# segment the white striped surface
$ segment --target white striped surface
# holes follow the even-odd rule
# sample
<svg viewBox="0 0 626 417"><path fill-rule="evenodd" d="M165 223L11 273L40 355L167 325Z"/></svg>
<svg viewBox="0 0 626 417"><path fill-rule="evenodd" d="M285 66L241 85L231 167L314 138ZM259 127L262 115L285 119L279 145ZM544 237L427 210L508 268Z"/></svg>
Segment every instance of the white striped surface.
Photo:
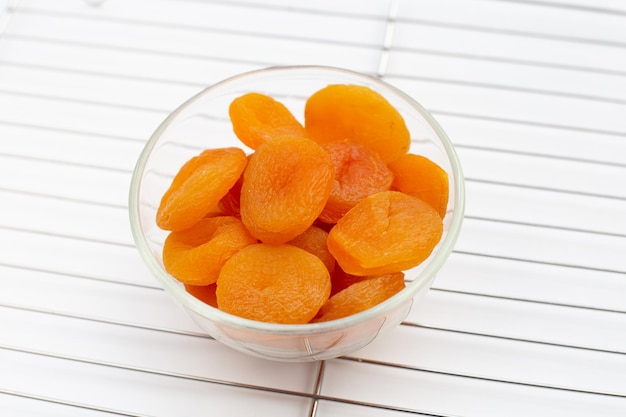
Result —
<svg viewBox="0 0 626 417"><path fill-rule="evenodd" d="M626 11L623 1L551 0L290 1L4 0L0 4L0 416L168 416L213 415L321 416L392 416L410 414L434 416L621 416L626 414ZM432 112L457 146L467 180L467 216L457 246L423 303L415 305L403 326L351 356L321 363L281 364L246 357L198 334L195 325L158 287L137 255L128 226L127 195L132 168L146 140L166 114L203 87L237 73L280 63L335 65L376 75L408 92Z"/></svg>

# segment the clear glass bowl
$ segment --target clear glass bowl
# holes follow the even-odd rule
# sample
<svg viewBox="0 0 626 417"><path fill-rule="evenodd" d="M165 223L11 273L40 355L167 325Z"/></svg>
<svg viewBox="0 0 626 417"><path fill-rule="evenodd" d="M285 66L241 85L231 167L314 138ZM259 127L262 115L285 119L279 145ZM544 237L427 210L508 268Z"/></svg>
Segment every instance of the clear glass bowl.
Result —
<svg viewBox="0 0 626 417"><path fill-rule="evenodd" d="M139 158L131 182L129 204L131 228L138 249L147 266L163 288L184 308L203 331L217 340L240 351L263 358L285 361L307 361L327 359L350 353L368 344L386 331L395 327L405 319L413 303L419 301L430 287L436 273L447 259L453 248L461 227L464 208L464 186L461 168L453 146L442 129L427 111L409 96L376 78L342 69L316 66L296 66L292 67L274 67L250 72L232 77L207 88L188 100L167 117L150 138ZM228 116L228 106L233 99L245 93L255 91L269 95L283 102L301 122L304 111L306 97L327 85L336 83L365 85L382 94L404 117L412 137L410 152L426 156L446 170L449 176L449 198L442 239L429 258L416 268L406 271L407 286L404 290L382 303L366 311L338 320L312 324L293 325L258 322L228 314L205 304L186 292L183 286L164 270L161 258L163 243L167 233L156 226L155 217L161 197L183 163L206 148L237 146L249 151L234 135Z"/></svg>

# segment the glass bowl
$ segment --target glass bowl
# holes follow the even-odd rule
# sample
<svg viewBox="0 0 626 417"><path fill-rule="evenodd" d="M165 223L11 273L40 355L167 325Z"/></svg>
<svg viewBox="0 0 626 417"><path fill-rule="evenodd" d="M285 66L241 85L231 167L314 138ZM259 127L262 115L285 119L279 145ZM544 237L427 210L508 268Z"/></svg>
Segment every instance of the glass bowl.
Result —
<svg viewBox="0 0 626 417"><path fill-rule="evenodd" d="M353 352L400 324L406 317L413 303L419 301L430 287L437 272L446 260L453 248L461 227L464 209L464 186L461 168L452 143L431 115L411 97L377 78L338 68L314 66L293 66L268 68L238 75L208 87L181 105L160 124L147 143L137 162L130 187L129 204L131 228L139 253L156 279L168 294L182 306L204 332L228 346L251 355L279 361L308 361L329 359ZM412 137L410 152L426 156L443 168L449 175L449 198L442 239L428 258L417 267L405 272L407 284L405 289L377 306L357 314L337 320L311 324L276 324L249 320L223 312L204 303L185 291L184 286L164 270L161 255L166 232L156 227L155 216L161 197L184 162L207 148L237 146L249 151L234 135L228 116L228 108L231 101L241 95L253 91L269 95L285 104L302 123L306 97L329 84L357 84L367 86L383 95L403 116Z"/></svg>

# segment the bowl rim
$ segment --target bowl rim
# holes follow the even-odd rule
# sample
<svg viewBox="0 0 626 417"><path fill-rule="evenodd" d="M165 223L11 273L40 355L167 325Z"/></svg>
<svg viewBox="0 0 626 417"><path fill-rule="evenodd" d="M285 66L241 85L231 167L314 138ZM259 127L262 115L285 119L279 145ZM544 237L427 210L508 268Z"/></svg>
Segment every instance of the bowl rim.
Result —
<svg viewBox="0 0 626 417"><path fill-rule="evenodd" d="M411 301L415 295L432 276L432 279L448 258L457 240L463 222L465 206L465 194L464 179L459 158L452 143L445 132L434 118L421 104L398 88L375 76L338 67L318 65L288 65L266 67L245 72L229 77L206 87L186 100L173 111L159 124L146 143L140 154L132 174L129 191L129 212L131 231L137 248L144 262L165 291L197 314L218 324L225 325L241 330L252 331L277 336L305 336L348 328L364 323L374 318L383 316L398 306ZM403 290L379 304L364 311L342 318L324 322L300 324L286 324L262 322L240 317L224 312L205 303L190 294L164 270L152 254L141 226L139 198L142 178L149 156L163 133L177 116L201 97L227 84L235 82L241 79L269 73L292 72L319 72L338 73L391 91L411 105L437 134L451 165L455 197L453 209L454 214L448 231L429 263Z"/></svg>

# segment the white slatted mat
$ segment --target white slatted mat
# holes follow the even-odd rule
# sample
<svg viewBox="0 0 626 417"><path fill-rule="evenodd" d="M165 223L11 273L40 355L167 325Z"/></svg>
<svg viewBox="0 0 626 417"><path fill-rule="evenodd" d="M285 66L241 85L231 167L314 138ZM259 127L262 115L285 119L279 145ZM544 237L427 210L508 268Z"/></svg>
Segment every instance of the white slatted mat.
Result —
<svg viewBox="0 0 626 417"><path fill-rule="evenodd" d="M156 0L0 0L0 397L0 416L185 416L208 415L303 416L393 416L407 414L430 416L626 416L626 6L619 0L488 1L484 0L289 1L285 0L190 1ZM427 296L396 331L350 356L320 363L282 364L246 357L200 335L191 320L167 298L142 263L130 236L126 201L131 172L145 141L164 117L187 98L211 83L244 71L280 64L314 64L338 66L376 75L411 94L433 113L456 145L467 179L467 216L458 245Z"/></svg>

